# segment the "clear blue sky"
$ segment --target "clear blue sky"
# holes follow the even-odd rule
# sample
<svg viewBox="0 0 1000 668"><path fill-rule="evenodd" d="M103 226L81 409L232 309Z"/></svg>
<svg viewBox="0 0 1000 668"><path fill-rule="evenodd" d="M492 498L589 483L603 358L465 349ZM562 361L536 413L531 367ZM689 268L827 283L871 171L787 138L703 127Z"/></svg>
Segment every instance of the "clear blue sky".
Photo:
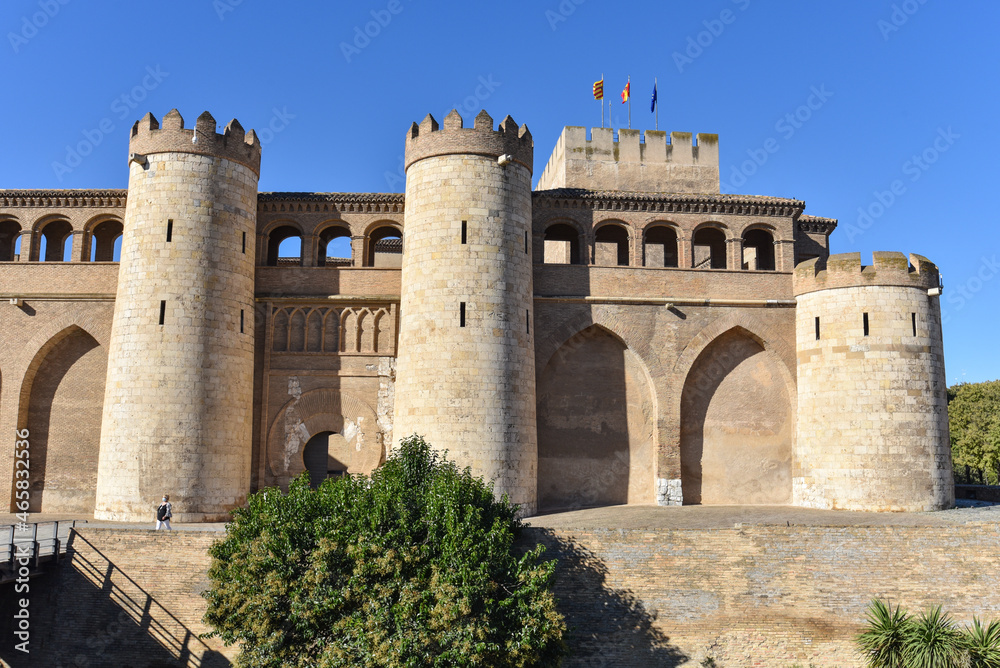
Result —
<svg viewBox="0 0 1000 668"><path fill-rule="evenodd" d="M221 124L236 116L246 128L266 130L260 190L323 191L399 191L404 132L412 121L460 106L467 119L483 106L498 120L508 113L531 128L536 144L536 179L563 125L599 125L601 109L591 96L591 84L604 72L607 98L616 97L630 74L633 88L632 126L652 128L648 104L654 76L659 78L660 129L719 133L724 191L803 198L808 212L841 220L831 239L834 252L888 250L922 253L940 265L945 278L946 360L949 383L1000 378L1000 356L995 345L1000 327L1000 245L993 202L1000 139L997 119L1000 9L998 3L931 0L845 0L836 4L790 0L723 0L614 3L591 0L492 3L377 0L348 3L181 0L167 3L85 0L5 0L0 7L0 65L5 87L0 112L0 188L125 188L128 127L148 110L160 117L176 106L189 122L207 108ZM614 126L626 126L624 107L614 103ZM86 156L67 155L82 142ZM859 208L870 213L859 225Z"/></svg>

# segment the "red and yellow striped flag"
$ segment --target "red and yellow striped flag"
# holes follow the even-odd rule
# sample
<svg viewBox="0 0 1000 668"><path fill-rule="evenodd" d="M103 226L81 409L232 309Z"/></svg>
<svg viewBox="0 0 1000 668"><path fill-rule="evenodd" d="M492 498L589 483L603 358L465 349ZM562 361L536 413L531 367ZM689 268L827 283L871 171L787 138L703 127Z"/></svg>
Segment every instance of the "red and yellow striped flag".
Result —
<svg viewBox="0 0 1000 668"><path fill-rule="evenodd" d="M604 82L603 78L593 84L593 95L596 100L603 100L603 90Z"/></svg>
<svg viewBox="0 0 1000 668"><path fill-rule="evenodd" d="M622 102L624 104L629 100L630 96L630 80L626 85L621 94Z"/></svg>

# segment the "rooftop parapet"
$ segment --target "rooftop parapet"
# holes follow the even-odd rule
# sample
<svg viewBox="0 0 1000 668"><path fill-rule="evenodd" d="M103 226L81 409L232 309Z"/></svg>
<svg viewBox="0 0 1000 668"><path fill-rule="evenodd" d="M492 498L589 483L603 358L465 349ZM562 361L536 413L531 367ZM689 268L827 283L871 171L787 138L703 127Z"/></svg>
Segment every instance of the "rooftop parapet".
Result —
<svg viewBox="0 0 1000 668"><path fill-rule="evenodd" d="M460 155L464 154L479 155L495 158L505 155L512 156L513 161L521 164L531 172L533 161L533 140L526 125L518 126L509 114L495 131L492 117L484 110L477 115L472 128L465 128L463 119L455 109L445 117L442 128L430 114L419 124L413 123L407 133L405 155L405 168L422 159L445 155Z"/></svg>
<svg viewBox="0 0 1000 668"><path fill-rule="evenodd" d="M618 142L614 141L614 130L610 128L592 128L589 141L585 127L569 126L564 128L536 189L576 188L637 192L720 193L718 138L716 134L698 134L696 145L691 133L671 132L669 144L666 131L618 130Z"/></svg>
<svg viewBox="0 0 1000 668"><path fill-rule="evenodd" d="M130 141L130 161L134 155L143 156L157 153L176 152L211 156L229 160L242 164L259 176L261 153L261 145L254 131L246 132L236 119L231 120L222 134L216 133L216 121L208 111L204 112L197 118L194 128L185 129L184 120L178 110L174 109L163 117L162 126L150 112L132 126Z"/></svg>
<svg viewBox="0 0 1000 668"><path fill-rule="evenodd" d="M793 288L795 296L823 290L862 286L897 286L930 289L940 287L940 275L936 265L921 255L910 254L908 258L900 252L873 252L873 265L863 267L859 252L830 255L824 264L821 258L815 258L798 264L794 271Z"/></svg>

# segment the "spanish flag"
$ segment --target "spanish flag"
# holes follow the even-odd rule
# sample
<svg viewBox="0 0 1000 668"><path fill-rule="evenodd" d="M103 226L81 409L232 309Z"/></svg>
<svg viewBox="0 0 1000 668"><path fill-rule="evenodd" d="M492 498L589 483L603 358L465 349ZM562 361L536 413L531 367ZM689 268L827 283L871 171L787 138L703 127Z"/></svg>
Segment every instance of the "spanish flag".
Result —
<svg viewBox="0 0 1000 668"><path fill-rule="evenodd" d="M593 95L596 100L603 100L603 88L604 82L603 78L593 84Z"/></svg>
<svg viewBox="0 0 1000 668"><path fill-rule="evenodd" d="M630 80L626 85L621 94L622 102L624 104L629 101L630 95Z"/></svg>

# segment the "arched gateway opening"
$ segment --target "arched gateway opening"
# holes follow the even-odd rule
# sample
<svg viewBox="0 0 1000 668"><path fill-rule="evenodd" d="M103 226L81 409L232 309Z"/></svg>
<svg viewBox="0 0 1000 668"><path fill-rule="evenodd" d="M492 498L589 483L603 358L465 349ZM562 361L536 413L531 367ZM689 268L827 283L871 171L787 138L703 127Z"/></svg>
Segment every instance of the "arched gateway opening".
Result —
<svg viewBox="0 0 1000 668"><path fill-rule="evenodd" d="M310 478L310 485L313 489L318 488L323 481L331 477L339 477L345 475L348 467L332 455L346 444L344 437L338 433L327 431L312 436L303 448L303 462ZM333 446L331 449L331 441L333 441Z"/></svg>
<svg viewBox="0 0 1000 668"><path fill-rule="evenodd" d="M681 396L681 441L680 445L683 497L685 504L787 504L791 502L792 415L790 389L781 368L781 360L738 326L722 334L701 353L690 369Z"/></svg>

